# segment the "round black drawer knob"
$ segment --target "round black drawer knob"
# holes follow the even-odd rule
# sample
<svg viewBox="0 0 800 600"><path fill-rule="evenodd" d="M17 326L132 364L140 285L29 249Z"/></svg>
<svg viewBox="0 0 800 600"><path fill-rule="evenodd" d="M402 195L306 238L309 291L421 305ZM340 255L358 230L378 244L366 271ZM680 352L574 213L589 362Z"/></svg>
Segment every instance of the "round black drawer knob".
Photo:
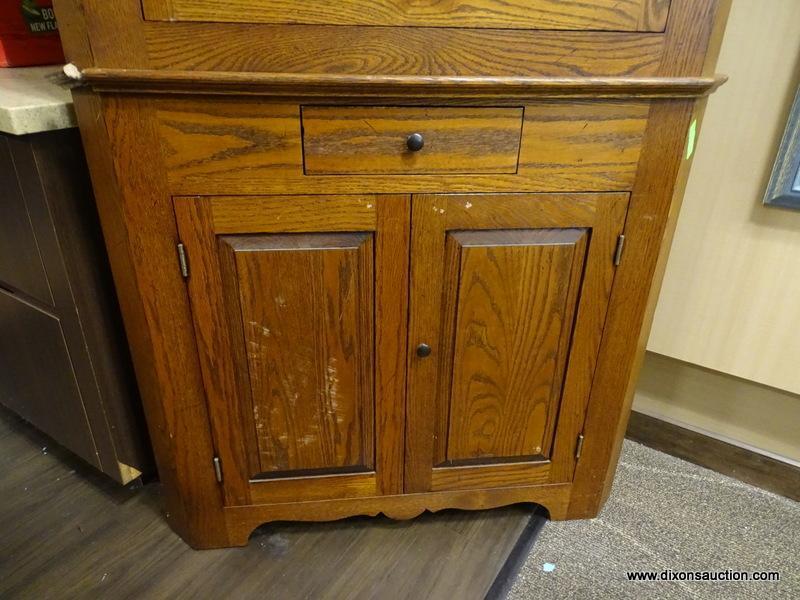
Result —
<svg viewBox="0 0 800 600"><path fill-rule="evenodd" d="M416 352L418 357L423 358L427 357L431 354L432 350L428 344L422 343L417 346Z"/></svg>
<svg viewBox="0 0 800 600"><path fill-rule="evenodd" d="M422 135L418 133L414 133L409 135L406 142L408 150L412 152L416 152L421 150L424 145L424 139Z"/></svg>

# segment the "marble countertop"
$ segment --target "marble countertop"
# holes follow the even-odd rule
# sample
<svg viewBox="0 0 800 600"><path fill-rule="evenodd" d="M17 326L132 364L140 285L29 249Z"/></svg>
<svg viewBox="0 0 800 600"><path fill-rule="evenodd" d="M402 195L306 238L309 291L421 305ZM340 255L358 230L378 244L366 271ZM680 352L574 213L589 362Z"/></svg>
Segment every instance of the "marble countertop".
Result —
<svg viewBox="0 0 800 600"><path fill-rule="evenodd" d="M72 104L72 97L68 87L56 83L63 69L60 65L51 66L19 68L0 68L0 132L19 135L68 128L77 126Z"/></svg>

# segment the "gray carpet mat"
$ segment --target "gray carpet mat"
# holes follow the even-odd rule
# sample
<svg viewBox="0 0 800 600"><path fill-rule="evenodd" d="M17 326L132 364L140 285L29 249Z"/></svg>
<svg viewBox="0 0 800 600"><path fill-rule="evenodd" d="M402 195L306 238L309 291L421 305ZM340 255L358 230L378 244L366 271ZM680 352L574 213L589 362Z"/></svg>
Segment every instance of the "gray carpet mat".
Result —
<svg viewBox="0 0 800 600"><path fill-rule="evenodd" d="M626 440L612 493L604 509L597 518L589 521L548 522L536 541L508 595L511 600L561 598L584 599L635 598L662 599L800 599L800 504L632 442ZM628 581L627 571L666 571L778 571L780 582L732 581Z"/></svg>

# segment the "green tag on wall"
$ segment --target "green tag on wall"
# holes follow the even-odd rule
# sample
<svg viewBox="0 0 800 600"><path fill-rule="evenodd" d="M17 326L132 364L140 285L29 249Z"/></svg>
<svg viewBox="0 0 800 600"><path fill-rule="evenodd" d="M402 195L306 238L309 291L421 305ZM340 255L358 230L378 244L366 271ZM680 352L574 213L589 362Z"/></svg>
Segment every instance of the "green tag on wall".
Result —
<svg viewBox="0 0 800 600"><path fill-rule="evenodd" d="M686 157L687 161L693 154L695 148L697 128L697 120L693 119L690 126L688 133L687 140Z"/></svg>

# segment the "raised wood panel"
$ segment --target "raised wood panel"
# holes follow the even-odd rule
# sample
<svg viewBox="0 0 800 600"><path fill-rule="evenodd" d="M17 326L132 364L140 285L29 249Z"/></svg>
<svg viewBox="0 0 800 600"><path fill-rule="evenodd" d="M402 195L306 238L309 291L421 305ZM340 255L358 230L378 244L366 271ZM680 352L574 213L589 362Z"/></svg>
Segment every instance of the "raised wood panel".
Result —
<svg viewBox="0 0 800 600"><path fill-rule="evenodd" d="M588 232L583 229L542 229L535 230L458 231L448 235L446 255L454 254L454 273L444 276L458 278L457 297L451 331L444 334L454 336L452 382L449 397L449 418L444 457L451 464L493 458L547 457L560 395L585 253Z"/></svg>
<svg viewBox="0 0 800 600"><path fill-rule="evenodd" d="M516 173L519 153L523 112L522 108L356 107L312 107L302 108L303 148L305 173L309 175L340 174L414 174L481 173ZM417 132L424 138L424 147L416 152L409 151L406 144L407 136Z"/></svg>
<svg viewBox="0 0 800 600"><path fill-rule="evenodd" d="M371 468L373 461L373 313L374 296L371 233L307 234L260 236L224 236L219 241L231 249L234 261L252 401L261 475L278 472L324 469L331 471L344 467Z"/></svg>
<svg viewBox="0 0 800 600"><path fill-rule="evenodd" d="M483 76L540 76L563 77L588 76L653 76L658 69L664 45L664 36L639 33L596 32L588 36L584 33L519 30L365 27L348 26L294 25L290 27L260 24L169 23L149 22L144 25L150 66L155 69L234 72L356 74L374 75Z"/></svg>
<svg viewBox="0 0 800 600"><path fill-rule="evenodd" d="M232 0L222 3L216 0L142 0L145 19L176 21L300 24L355 25L419 27L452 27L477 28L638 31L663 31L669 4L669 0L595 0L590 4L574 0L452 0L444 4L437 2L408 2L404 0L351 0L345 3L328 0Z"/></svg>
<svg viewBox="0 0 800 600"><path fill-rule="evenodd" d="M156 100L164 157L173 194L284 194L288 186L298 193L397 193L418 191L421 187L432 192L490 191L567 191L628 190L633 182L649 108L649 102L612 102L547 101L525 106L518 170L516 174L466 175L406 175L389 178L372 176L304 175L299 106L237 99Z"/></svg>

